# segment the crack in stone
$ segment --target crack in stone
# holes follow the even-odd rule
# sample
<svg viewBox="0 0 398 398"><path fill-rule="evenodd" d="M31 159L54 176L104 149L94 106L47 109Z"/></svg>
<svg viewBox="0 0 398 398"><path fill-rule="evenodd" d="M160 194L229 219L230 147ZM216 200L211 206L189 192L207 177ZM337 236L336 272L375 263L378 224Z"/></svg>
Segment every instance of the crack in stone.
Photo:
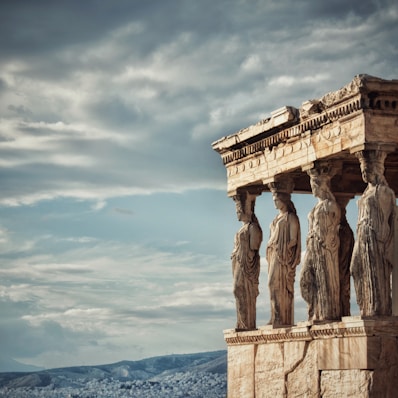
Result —
<svg viewBox="0 0 398 398"><path fill-rule="evenodd" d="M305 343L304 341L304 347L303 352L300 359L297 360L288 371L284 372L284 389L283 396L287 398L288 388L288 384L287 386L288 378L289 374L293 373L298 367L299 365L303 363L307 355L308 350L310 342L306 341ZM283 355L285 354L284 352Z"/></svg>

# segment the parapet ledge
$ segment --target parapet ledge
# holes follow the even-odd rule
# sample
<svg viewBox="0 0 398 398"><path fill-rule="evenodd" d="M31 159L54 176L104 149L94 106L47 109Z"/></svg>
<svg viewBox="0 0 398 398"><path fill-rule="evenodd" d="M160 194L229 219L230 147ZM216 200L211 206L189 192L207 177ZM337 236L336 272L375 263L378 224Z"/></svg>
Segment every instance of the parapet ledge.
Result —
<svg viewBox="0 0 398 398"><path fill-rule="evenodd" d="M255 330L245 331L237 331L233 329L224 330L224 339L228 345L255 344L261 344L275 342L300 341L307 341L340 337L365 336L377 336L386 335L398 337L398 317L370 317L352 316L350 317L343 317L341 321L334 321L316 322L310 321L298 322L297 325L289 326L273 327L272 325L262 326Z"/></svg>

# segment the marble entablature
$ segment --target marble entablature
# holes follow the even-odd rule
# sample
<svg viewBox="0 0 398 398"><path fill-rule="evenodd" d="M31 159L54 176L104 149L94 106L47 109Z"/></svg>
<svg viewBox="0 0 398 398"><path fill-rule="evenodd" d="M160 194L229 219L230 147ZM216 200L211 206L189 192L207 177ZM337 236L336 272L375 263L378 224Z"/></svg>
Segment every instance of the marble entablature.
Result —
<svg viewBox="0 0 398 398"><path fill-rule="evenodd" d="M227 170L228 192L229 197L235 195L237 190L243 187L256 187L262 191L269 191L268 185L278 174L291 174L296 182L294 192L311 193L308 179L305 172L312 167L314 161L332 158L340 176L348 176L337 181L333 190L360 195L365 187L354 153L362 149L384 149L389 153L386 163L386 177L391 188L398 193L398 179L393 178L398 169L398 155L397 151L398 139L397 129L398 105L398 80L385 80L366 75L358 75L346 86L335 92L327 94L318 100L305 101L299 110L290 106L282 108L272 113L271 117L218 140L211 145L219 153Z"/></svg>

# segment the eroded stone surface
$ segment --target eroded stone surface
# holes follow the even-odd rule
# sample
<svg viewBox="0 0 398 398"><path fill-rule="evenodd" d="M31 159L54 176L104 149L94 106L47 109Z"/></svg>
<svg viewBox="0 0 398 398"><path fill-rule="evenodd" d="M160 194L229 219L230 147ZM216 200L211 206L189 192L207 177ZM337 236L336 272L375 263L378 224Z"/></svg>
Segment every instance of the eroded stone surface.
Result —
<svg viewBox="0 0 398 398"><path fill-rule="evenodd" d="M255 349L254 345L244 345L240 346L228 347L228 398L233 398L254 397L254 383Z"/></svg>
<svg viewBox="0 0 398 398"><path fill-rule="evenodd" d="M284 362L283 343L274 343L276 344L264 345L258 345L255 363L255 398L268 398L283 397L285 393L284 374Z"/></svg>
<svg viewBox="0 0 398 398"><path fill-rule="evenodd" d="M364 369L371 369L380 366L379 361L381 346L380 337L370 336L372 337L359 336L357 337L353 337L317 340L318 360L318 368L322 370Z"/></svg>
<svg viewBox="0 0 398 398"><path fill-rule="evenodd" d="M365 370L355 369L353 370L344 370L322 371L321 376L320 396L323 398L369 398L373 379L373 370Z"/></svg>
<svg viewBox="0 0 398 398"><path fill-rule="evenodd" d="M303 344L297 345L297 342L291 342L289 343L285 343L285 377L287 397L289 398L298 397L319 398L319 372L316 359L317 354L316 345L312 342L300 342ZM295 361L291 359L296 359Z"/></svg>

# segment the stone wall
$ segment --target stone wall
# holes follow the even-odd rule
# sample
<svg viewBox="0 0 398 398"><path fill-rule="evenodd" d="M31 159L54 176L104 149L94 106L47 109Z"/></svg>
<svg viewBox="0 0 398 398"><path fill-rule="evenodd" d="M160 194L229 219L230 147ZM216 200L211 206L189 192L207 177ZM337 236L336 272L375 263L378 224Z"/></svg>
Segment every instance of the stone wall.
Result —
<svg viewBox="0 0 398 398"><path fill-rule="evenodd" d="M395 398L398 392L395 384L398 377L398 317L384 319L362 319L358 317L344 317L341 322L318 324L307 322L288 328L280 328L264 327L254 331L238 332L231 330L224 331L228 347L228 398L249 398L306 397L310 398L343 397L367 398L372 397Z"/></svg>

